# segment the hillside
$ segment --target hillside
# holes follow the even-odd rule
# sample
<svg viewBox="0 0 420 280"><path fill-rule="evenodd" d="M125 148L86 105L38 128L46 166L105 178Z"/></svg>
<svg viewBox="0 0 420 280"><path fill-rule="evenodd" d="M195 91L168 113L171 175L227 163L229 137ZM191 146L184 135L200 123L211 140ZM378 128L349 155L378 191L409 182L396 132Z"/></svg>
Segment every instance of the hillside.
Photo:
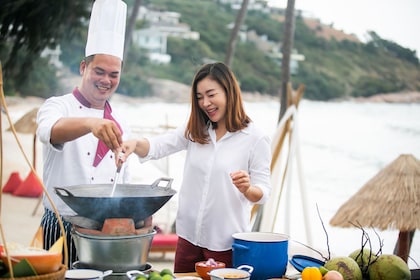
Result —
<svg viewBox="0 0 420 280"><path fill-rule="evenodd" d="M366 97L379 94L420 91L420 68L415 52L383 39L373 32L371 42L366 44L359 41L354 35L345 33L330 26L322 24L318 19L303 18L298 15L296 19L294 49L305 56L305 60L299 63L299 72L291 77L294 88L301 84L305 85L305 98L317 100L357 97ZM157 9L177 12L181 14L181 21L189 25L192 30L200 33L200 42L168 38L168 52L173 58L171 65L167 66L151 65L143 60L140 73L148 78L168 79L189 85L198 66L206 60L224 60L225 52L231 31L226 27L235 21L237 11L231 10L227 7L212 1L152 0L154 1L142 1L143 5ZM277 96L280 86L280 64L270 58L251 43L238 40L232 67L238 78L244 91ZM283 35L283 15L279 14L269 15L249 10L245 23L248 30L253 30L260 36L265 36L267 40L280 43Z"/></svg>

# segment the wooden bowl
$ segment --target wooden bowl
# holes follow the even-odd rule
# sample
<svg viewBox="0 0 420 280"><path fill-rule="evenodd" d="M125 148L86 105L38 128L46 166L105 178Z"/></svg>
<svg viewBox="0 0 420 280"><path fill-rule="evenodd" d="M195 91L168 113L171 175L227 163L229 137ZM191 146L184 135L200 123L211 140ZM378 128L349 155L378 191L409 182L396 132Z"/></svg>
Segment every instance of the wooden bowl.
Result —
<svg viewBox="0 0 420 280"><path fill-rule="evenodd" d="M206 261L195 262L195 270L198 275L204 280L210 280L210 275L207 273L214 269L223 268L225 268L225 263L217 261L216 260L216 264L209 265Z"/></svg>

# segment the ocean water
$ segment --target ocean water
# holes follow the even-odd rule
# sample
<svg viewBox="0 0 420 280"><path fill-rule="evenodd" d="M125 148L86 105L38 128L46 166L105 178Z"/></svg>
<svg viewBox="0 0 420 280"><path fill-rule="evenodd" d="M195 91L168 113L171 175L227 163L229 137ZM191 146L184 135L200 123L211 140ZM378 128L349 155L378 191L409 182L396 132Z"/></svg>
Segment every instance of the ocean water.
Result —
<svg viewBox="0 0 420 280"><path fill-rule="evenodd" d="M286 183L277 215L273 227L273 231L289 234L291 240L303 243L322 251L330 250L333 255L347 255L353 251L360 248L362 233L360 229L352 228L339 228L330 226L329 221L341 206L367 182L383 168L402 154L411 154L420 160L420 104L355 103L350 101L342 102L318 102L303 100L299 106L293 127L299 154L294 153L294 164L290 165L291 171ZM174 104L158 102L119 102L114 103L114 108L122 110L131 123L134 136L147 135L164 132L164 126L175 127L188 120L189 104ZM181 152L166 159L140 164L134 156L130 158L133 181L151 183L157 178L167 176L173 178L172 188L178 189L182 179L183 159L185 155ZM246 111L258 126L273 138L276 131L279 111L279 103L274 101L245 102ZM176 196L155 215L155 221L161 224L164 230L169 230L176 213ZM376 231L383 243L382 253L392 253L398 236L398 230ZM420 264L420 234L417 230L412 244L409 264L410 268L417 268ZM379 248L379 241L375 231L366 228L372 242L372 249L376 252ZM300 158L301 168L297 169L296 158Z"/></svg>

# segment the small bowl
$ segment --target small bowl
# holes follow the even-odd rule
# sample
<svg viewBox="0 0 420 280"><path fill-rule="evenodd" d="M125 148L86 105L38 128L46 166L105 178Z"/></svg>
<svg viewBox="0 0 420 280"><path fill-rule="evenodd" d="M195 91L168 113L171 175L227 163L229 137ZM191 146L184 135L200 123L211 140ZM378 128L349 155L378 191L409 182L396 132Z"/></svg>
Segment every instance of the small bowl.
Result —
<svg viewBox="0 0 420 280"><path fill-rule="evenodd" d="M242 265L236 268L222 268L213 270L209 273L211 278L211 280L230 279L237 280L250 280L251 274L254 270L252 266L246 265Z"/></svg>
<svg viewBox="0 0 420 280"><path fill-rule="evenodd" d="M216 264L209 265L206 261L195 262L195 270L198 275L204 280L210 280L210 275L208 274L211 270L221 268L225 268L225 263L217 261L215 262Z"/></svg>
<svg viewBox="0 0 420 280"><path fill-rule="evenodd" d="M25 259L30 263L38 275L40 275L55 272L59 270L62 262L62 253L53 253L45 251L38 251L40 252L22 253L10 253L10 257L12 265L13 266L18 263L22 260ZM1 258L5 265L8 267L7 255L3 251L1 254Z"/></svg>

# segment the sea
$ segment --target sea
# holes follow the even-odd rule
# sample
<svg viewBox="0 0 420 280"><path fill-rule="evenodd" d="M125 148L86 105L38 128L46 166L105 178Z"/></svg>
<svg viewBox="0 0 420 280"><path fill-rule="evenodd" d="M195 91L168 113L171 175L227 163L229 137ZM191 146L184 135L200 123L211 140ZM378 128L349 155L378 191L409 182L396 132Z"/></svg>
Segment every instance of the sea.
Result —
<svg viewBox="0 0 420 280"><path fill-rule="evenodd" d="M337 256L346 256L352 252L361 248L362 238L362 230L358 228L342 228L330 226L329 222L341 206L382 169L403 154L410 154L420 160L420 104L373 103L350 101L331 102L311 101L305 99L300 102L292 122L293 145L285 145L282 149L283 155L291 151L291 159L281 198L269 231L287 234L290 241L307 246L321 252L322 257ZM190 105L186 103L144 102L127 102L119 101L113 103L113 107L123 111L132 128L133 137L148 136L165 132L186 122L190 111ZM133 182L149 184L163 177L171 178L170 187L178 191L182 180L182 173L185 153L181 152L163 159L140 164L135 156L129 157ZM280 103L274 100L245 103L246 112L258 126L274 140L278 130ZM377 229L364 228L371 240L372 251L392 254L398 237L398 230L392 229L381 231ZM165 231L171 231L176 214L177 202L177 194L155 214L154 221ZM420 268L420 234L417 230L413 239L408 263L411 268ZM280 184L275 184L272 188L279 188Z"/></svg>

